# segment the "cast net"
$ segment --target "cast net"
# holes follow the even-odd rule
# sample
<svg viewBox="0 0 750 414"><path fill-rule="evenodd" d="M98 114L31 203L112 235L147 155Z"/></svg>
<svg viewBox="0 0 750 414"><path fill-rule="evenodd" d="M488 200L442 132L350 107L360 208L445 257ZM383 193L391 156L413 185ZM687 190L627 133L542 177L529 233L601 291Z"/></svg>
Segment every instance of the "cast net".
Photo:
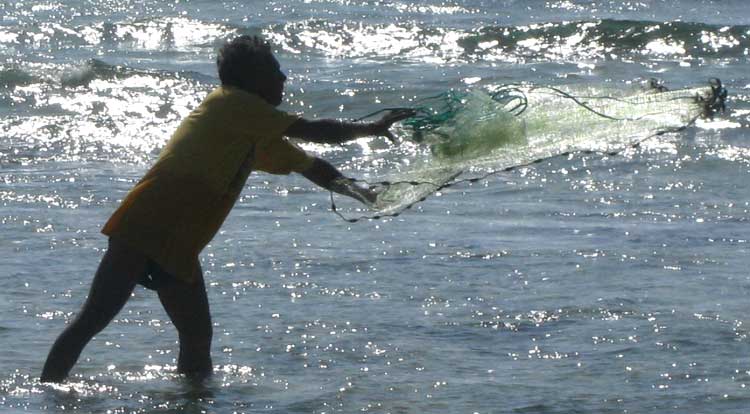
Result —
<svg viewBox="0 0 750 414"><path fill-rule="evenodd" d="M378 181L355 180L350 185L369 187L378 194L376 200L365 209L346 206L339 208L336 203L341 198L331 195L332 210L348 221L397 215L438 191L457 184L485 179L493 175L536 164L554 157L566 157L576 153L597 153L612 155L641 144L644 140L680 130L694 123L696 119L724 109L725 90L718 79L712 79L707 86L669 91L654 83L648 88L629 93L591 88L565 88L529 85L502 85L485 91L449 92L422 99L413 109L417 115L403 122L415 149L406 163L407 167L386 174Z"/></svg>

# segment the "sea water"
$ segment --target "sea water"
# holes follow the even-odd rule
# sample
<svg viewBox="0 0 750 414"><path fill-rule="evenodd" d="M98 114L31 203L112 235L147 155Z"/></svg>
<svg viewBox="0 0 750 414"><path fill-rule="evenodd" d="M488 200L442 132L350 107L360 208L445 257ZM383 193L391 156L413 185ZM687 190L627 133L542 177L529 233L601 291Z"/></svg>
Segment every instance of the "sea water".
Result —
<svg viewBox="0 0 750 414"><path fill-rule="evenodd" d="M147 413L354 413L743 413L750 407L749 256L750 102L750 13L744 0L626 1L342 1L35 1L0 3L0 412ZM347 223L331 212L329 194L300 177L253 174L227 222L202 255L214 323L214 377L203 384L191 384L175 374L176 333L153 293L139 287L117 319L87 346L67 383L42 385L37 379L51 343L79 309L107 242L98 231L132 185L142 176L179 122L218 82L214 65L216 50L224 40L240 34L259 34L270 40L289 79L282 109L312 118L357 118L388 106L407 106L434 94L518 83L627 89L656 77L671 89L705 85L710 77L720 77L730 92L729 112L614 155L576 153L443 190L396 217ZM415 158L406 128L395 128L402 145L395 148L381 138L364 138L343 146L304 145L307 150L331 161L349 176L371 180L406 169L403 159Z"/></svg>

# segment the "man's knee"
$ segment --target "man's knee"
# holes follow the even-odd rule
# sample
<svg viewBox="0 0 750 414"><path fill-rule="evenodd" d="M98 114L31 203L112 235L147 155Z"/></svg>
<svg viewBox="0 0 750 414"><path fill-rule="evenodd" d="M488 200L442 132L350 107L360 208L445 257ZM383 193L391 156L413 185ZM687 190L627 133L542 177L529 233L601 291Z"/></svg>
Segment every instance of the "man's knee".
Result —
<svg viewBox="0 0 750 414"><path fill-rule="evenodd" d="M71 323L66 330L68 334L86 341L90 340L94 336L101 332L109 323L111 321L110 317L104 316L104 312L99 312L96 307L87 307L81 311Z"/></svg>
<svg viewBox="0 0 750 414"><path fill-rule="evenodd" d="M211 322L207 321L206 323L200 325L203 325L195 331L198 338L204 343L209 346L210 346L213 336L213 327Z"/></svg>
<svg viewBox="0 0 750 414"><path fill-rule="evenodd" d="M177 327L178 332L181 342L187 342L197 346L210 347L213 335L213 327L211 321L207 320L194 323L187 326Z"/></svg>

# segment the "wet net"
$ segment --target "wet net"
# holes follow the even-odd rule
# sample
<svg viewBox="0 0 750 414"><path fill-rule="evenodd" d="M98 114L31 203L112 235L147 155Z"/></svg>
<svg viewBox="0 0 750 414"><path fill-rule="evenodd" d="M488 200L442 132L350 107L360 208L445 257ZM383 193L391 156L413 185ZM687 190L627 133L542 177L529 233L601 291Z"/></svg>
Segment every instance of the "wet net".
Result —
<svg viewBox="0 0 750 414"><path fill-rule="evenodd" d="M370 188L378 197L365 208L340 209L336 203L338 198L331 192L331 209L348 222L398 215L440 190L462 183L479 181L501 173L540 163L555 157L567 157L577 153L615 155L629 148L637 147L646 140L668 133L679 131L691 125L700 117L723 111L727 93L718 79L713 79L704 87L689 88L670 91L652 81L649 88L632 93L604 92L593 88L579 89L529 85L501 85L488 91L450 92L421 99L413 109L417 115L403 122L415 150L406 164L408 168L389 174L380 181L352 180L349 185ZM383 111L407 108L386 108L363 118L374 116Z"/></svg>

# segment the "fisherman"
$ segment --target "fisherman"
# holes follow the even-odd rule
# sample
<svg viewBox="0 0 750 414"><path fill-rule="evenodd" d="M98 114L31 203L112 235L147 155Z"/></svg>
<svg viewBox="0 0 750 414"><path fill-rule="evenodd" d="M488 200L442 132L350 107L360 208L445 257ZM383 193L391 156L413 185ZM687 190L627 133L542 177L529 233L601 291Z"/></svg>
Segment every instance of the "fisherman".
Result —
<svg viewBox="0 0 750 414"><path fill-rule="evenodd" d="M104 329L124 306L138 283L155 291L179 335L178 372L199 379L212 374L211 352L212 326L204 280L198 255L215 235L238 198L250 173L255 170L276 174L300 173L318 186L372 204L376 195L368 189L356 186L327 161L307 153L284 138L291 137L318 143L338 144L363 136L382 136L394 140L389 128L396 122L414 114L408 110L388 113L376 122L354 123L331 120L308 120L275 108L281 104L286 77L267 42L256 36L240 36L225 44L219 51L217 62L221 86L209 94L201 104L184 119L162 151L157 161L128 194L101 231L109 238L109 246L101 261L82 309L55 341L44 366L40 381L59 382L65 379L91 338Z"/></svg>

